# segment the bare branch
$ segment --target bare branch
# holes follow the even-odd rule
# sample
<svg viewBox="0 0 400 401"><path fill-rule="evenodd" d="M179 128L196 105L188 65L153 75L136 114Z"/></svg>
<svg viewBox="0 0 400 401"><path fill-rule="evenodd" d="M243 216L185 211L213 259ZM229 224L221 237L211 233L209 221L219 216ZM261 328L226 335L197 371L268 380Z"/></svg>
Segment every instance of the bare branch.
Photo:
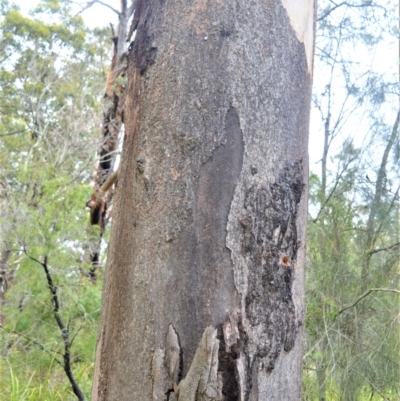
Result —
<svg viewBox="0 0 400 401"><path fill-rule="evenodd" d="M115 182L118 177L118 170L111 174L103 184L99 191L104 193L110 189L110 188Z"/></svg>
<svg viewBox="0 0 400 401"><path fill-rule="evenodd" d="M132 16L132 15L136 8L137 2L137 0L132 0L132 2L130 6L127 11L128 15L128 17Z"/></svg>
<svg viewBox="0 0 400 401"><path fill-rule="evenodd" d="M375 219L379 207L381 203L382 194L384 189L384 184L386 173L386 167L389 155L390 152L395 142L395 140L398 134L398 130L400 122L400 109L399 109L392 131L391 135L385 149L381 162L375 187L375 193L373 201L372 201L370 213L367 224L368 242L369 248L372 248L375 242L380 230L379 229L375 231L374 227ZM392 202L393 203L397 196L397 191Z"/></svg>
<svg viewBox="0 0 400 401"><path fill-rule="evenodd" d="M20 134L18 133L22 133L28 131L27 129L22 129L24 130L20 130L9 133L4 134L0 134L0 137L10 136Z"/></svg>
<svg viewBox="0 0 400 401"><path fill-rule="evenodd" d="M112 39L113 38L116 36L115 33L115 29L113 24L112 23L109 24L110 26Z"/></svg>
<svg viewBox="0 0 400 401"><path fill-rule="evenodd" d="M367 291L359 297L356 301L351 304L347 305L338 311L337 315L341 314L348 309L349 309L356 306L360 301L369 295L373 292L391 292L395 293L400 294L400 290L389 288L374 288Z"/></svg>
<svg viewBox="0 0 400 401"><path fill-rule="evenodd" d="M11 332L13 333L21 337L22 337L36 345L40 348L46 353L52 357L58 364L64 368L64 367L63 363L54 356L55 353L57 353L61 355L64 355L58 351L50 350L52 351L47 350L44 346L44 345L33 339L25 335L14 330L14 331Z"/></svg>
<svg viewBox="0 0 400 401"><path fill-rule="evenodd" d="M377 236L381 231L383 225L385 221L386 217L388 217L393 208L398 197L399 189L400 191L400 186L399 186L394 194L394 195L387 211L386 210L386 214L384 217L381 221L376 231L375 236ZM368 254L370 255L375 252L369 252ZM375 243L377 241L374 241L374 245ZM372 248L372 245L371 246Z"/></svg>
<svg viewBox="0 0 400 401"><path fill-rule="evenodd" d="M26 248L24 244L23 246L23 251L28 258L43 266L42 262L41 262L37 259L28 254Z"/></svg>
<svg viewBox="0 0 400 401"><path fill-rule="evenodd" d="M381 8L381 7L377 5L372 3L372 0L369 0L369 1L362 4L350 4L349 2L345 1L341 3L337 4L332 1L330 2L335 5L331 8L325 11L325 13L318 18L317 17L317 21L320 21L324 19L328 16L335 10L343 6L346 6L350 8L354 8L373 7L377 7Z"/></svg>
<svg viewBox="0 0 400 401"><path fill-rule="evenodd" d="M84 8L77 14L79 14L91 7L96 3L104 6L110 9L119 16L120 14L120 12L108 4L103 2L100 0L93 0L89 2L88 2Z"/></svg>
<svg viewBox="0 0 400 401"><path fill-rule="evenodd" d="M70 345L71 347L76 337L79 333L83 327L84 323L85 322L82 322L79 327L75 333L72 337L70 341Z"/></svg>
<svg viewBox="0 0 400 401"><path fill-rule="evenodd" d="M386 397L385 396L381 390L377 387L375 386L373 382L359 372L357 370L357 374L370 384L370 385L374 390L377 394L378 393L381 398L385 401L390 401L390 399Z"/></svg>
<svg viewBox="0 0 400 401"><path fill-rule="evenodd" d="M361 151L360 150L353 158L349 159L345 165L344 165L342 170L338 175L335 182L334 186L330 192L328 196L324 202L321 206L319 212L318 210L317 216L311 222L316 223L320 215L327 205L334 194L339 184L341 178L346 171L350 164L357 159Z"/></svg>
<svg viewBox="0 0 400 401"><path fill-rule="evenodd" d="M399 246L400 248L400 242L393 244L389 246L388 247L375 249L369 252L370 255L378 253L384 251L386 251L398 248Z"/></svg>

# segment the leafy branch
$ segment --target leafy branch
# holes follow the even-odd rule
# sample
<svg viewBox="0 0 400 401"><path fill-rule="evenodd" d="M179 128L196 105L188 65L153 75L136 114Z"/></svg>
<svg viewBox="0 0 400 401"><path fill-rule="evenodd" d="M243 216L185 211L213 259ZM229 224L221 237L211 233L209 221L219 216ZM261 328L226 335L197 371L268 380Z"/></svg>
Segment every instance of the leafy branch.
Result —
<svg viewBox="0 0 400 401"><path fill-rule="evenodd" d="M64 345L63 362L62 364L57 360L63 367L64 371L68 378L74 393L77 397L79 401L85 401L85 397L74 377L71 368L71 355L70 350L74 339L76 335L70 341L69 331L69 327L64 325L60 313L60 304L56 285L54 283L48 264L48 257L44 255L43 263L29 254L24 245L23 250L28 258L42 266L46 276L48 287L52 296L53 314L63 339Z"/></svg>

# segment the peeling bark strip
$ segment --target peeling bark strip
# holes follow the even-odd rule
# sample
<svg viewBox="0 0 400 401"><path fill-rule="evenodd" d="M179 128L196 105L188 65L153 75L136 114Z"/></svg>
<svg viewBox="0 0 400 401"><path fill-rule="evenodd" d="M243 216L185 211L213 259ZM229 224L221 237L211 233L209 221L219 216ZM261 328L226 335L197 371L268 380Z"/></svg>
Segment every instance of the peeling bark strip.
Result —
<svg viewBox="0 0 400 401"><path fill-rule="evenodd" d="M166 355L166 362L167 376L167 381L173 384L175 383L179 383L182 377L182 351L180 346L179 339L178 335L172 325L169 325L166 340L166 345L165 349Z"/></svg>
<svg viewBox="0 0 400 401"><path fill-rule="evenodd" d="M248 337L245 342L245 353L252 359L257 356L268 371L274 369L275 363L283 348L286 353L293 348L298 328L302 323L297 317L292 296L292 286L294 266L297 258L297 252L299 245L296 224L299 203L303 192L303 175L301 163L295 163L286 165L276 182L268 185L253 185L246 192L244 208L246 214L240 222L242 229L242 252L248 263L248 280L245 304L246 317L251 327L246 329Z"/></svg>
<svg viewBox="0 0 400 401"><path fill-rule="evenodd" d="M112 177L117 154L118 139L123 128L124 120L123 112L125 107L125 86L127 66L127 55L126 51L127 29L128 22L134 11L137 18L137 12L138 0L132 0L130 7L127 0L121 0L121 10L118 11L109 6L113 11L117 13L119 22L116 32L112 29L112 33L113 51L110 68L107 77L104 97L105 97L102 128L102 142L98 152L99 160L96 173L94 177L94 191L90 200L86 204L90 209L90 225L98 225L100 229L99 241L90 254L90 259L92 266L89 272L89 278L95 283L97 276L96 271L99 265L100 259L101 241L110 216L108 209L113 197L112 187L115 182L116 176ZM86 5L86 9L90 7L99 0L93 0Z"/></svg>
<svg viewBox="0 0 400 401"><path fill-rule="evenodd" d="M314 0L281 0L288 14L292 26L296 33L297 38L304 43L307 57L308 71L312 74L314 48L315 16L315 5Z"/></svg>
<svg viewBox="0 0 400 401"><path fill-rule="evenodd" d="M176 389L177 401L215 401L222 400L222 384L220 376L218 373L218 359L219 341L217 338L217 331L212 327L208 327L204 332L200 343L197 349L192 363L186 377L179 385Z"/></svg>

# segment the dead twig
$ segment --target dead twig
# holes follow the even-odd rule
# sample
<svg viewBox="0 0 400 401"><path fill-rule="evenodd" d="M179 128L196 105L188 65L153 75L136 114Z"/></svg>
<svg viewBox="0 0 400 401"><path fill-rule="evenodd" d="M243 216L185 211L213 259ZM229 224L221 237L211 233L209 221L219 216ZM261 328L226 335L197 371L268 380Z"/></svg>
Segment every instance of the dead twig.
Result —
<svg viewBox="0 0 400 401"><path fill-rule="evenodd" d="M400 290L395 289L391 288L372 288L367 291L360 296L357 300L350 304L345 306L341 309L338 311L337 315L341 314L345 311L356 306L360 301L369 295L374 292L391 292L395 293L400 294Z"/></svg>

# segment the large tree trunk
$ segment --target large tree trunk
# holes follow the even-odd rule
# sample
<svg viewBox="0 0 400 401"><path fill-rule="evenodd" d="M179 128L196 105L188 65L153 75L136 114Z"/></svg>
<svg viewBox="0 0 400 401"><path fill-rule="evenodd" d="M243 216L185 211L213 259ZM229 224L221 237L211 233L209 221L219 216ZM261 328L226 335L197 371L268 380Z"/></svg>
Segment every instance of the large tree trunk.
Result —
<svg viewBox="0 0 400 401"><path fill-rule="evenodd" d="M301 400L303 300L308 165L307 144L311 85L315 0L261 0L211 1L145 0L142 4L136 38L129 55L126 130L104 290L102 314L92 400L156 400Z"/></svg>

